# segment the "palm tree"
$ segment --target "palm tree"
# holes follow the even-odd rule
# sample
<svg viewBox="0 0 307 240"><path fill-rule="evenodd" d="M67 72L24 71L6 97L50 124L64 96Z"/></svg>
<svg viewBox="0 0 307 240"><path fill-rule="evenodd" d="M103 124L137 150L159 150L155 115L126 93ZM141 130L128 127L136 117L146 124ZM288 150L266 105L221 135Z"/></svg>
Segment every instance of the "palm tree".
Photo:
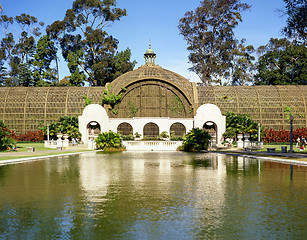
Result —
<svg viewBox="0 0 307 240"><path fill-rule="evenodd" d="M3 8L1 4L0 5L0 12L2 13L3 12Z"/></svg>

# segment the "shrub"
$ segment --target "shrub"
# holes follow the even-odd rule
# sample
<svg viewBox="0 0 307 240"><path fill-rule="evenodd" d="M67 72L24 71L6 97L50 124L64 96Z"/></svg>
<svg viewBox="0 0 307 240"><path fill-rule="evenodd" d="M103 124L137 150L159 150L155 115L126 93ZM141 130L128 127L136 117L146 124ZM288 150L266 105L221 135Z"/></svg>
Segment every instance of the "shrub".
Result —
<svg viewBox="0 0 307 240"><path fill-rule="evenodd" d="M160 133L160 137L165 138L169 138L169 136L167 132L168 131L163 131Z"/></svg>
<svg viewBox="0 0 307 240"><path fill-rule="evenodd" d="M17 135L12 131L11 136L13 139L19 142L39 142L44 141L44 134L42 130L39 130L35 132L31 131L29 131L29 132L25 134L21 134Z"/></svg>
<svg viewBox="0 0 307 240"><path fill-rule="evenodd" d="M57 122L51 122L49 125L49 134L51 139L57 139L57 133L59 132L63 134L67 134L69 135L69 139L73 139L74 137L76 139L81 137L81 133L79 132L78 125L78 118L74 116L61 116ZM44 126L42 130L43 130L44 134L47 135L47 126Z"/></svg>
<svg viewBox="0 0 307 240"><path fill-rule="evenodd" d="M135 138L140 138L141 136L141 134L140 134L137 132L134 134Z"/></svg>
<svg viewBox="0 0 307 240"><path fill-rule="evenodd" d="M207 150L209 145L209 142L211 138L210 134L206 131L207 130L197 128L193 128L186 136L183 142L182 148L179 149L181 150L190 152L194 151L198 152L202 150Z"/></svg>
<svg viewBox="0 0 307 240"><path fill-rule="evenodd" d="M251 119L248 114L236 114L232 112L227 112L226 115L226 130L224 134L223 135L224 138L230 138L234 139L238 133L250 133L251 135L251 139L257 139L258 135L258 124Z"/></svg>
<svg viewBox="0 0 307 240"><path fill-rule="evenodd" d="M184 138L179 136L171 136L170 139L172 141L183 141Z"/></svg>
<svg viewBox="0 0 307 240"><path fill-rule="evenodd" d="M134 136L131 134L127 135L121 135L122 139L125 141L130 141L134 140Z"/></svg>
<svg viewBox="0 0 307 240"><path fill-rule="evenodd" d="M265 129L263 134L262 137L262 141L265 143L278 143L285 142L289 143L290 141L290 131L286 130L281 130ZM307 128L299 128L294 130L293 131L293 141L297 141L295 140L299 137L301 138L302 136L306 137L307 135Z"/></svg>
<svg viewBox="0 0 307 240"><path fill-rule="evenodd" d="M6 150L13 147L15 144L15 140L11 138L10 137L11 133L10 130L6 128L5 124L1 121L0 122L0 149L1 151Z"/></svg>
<svg viewBox="0 0 307 240"><path fill-rule="evenodd" d="M104 132L100 134L97 135L99 136L95 139L96 143L96 148L99 149L107 151L109 149L120 149L124 150L124 146L122 144L122 139L120 135L120 134L110 131L108 132Z"/></svg>

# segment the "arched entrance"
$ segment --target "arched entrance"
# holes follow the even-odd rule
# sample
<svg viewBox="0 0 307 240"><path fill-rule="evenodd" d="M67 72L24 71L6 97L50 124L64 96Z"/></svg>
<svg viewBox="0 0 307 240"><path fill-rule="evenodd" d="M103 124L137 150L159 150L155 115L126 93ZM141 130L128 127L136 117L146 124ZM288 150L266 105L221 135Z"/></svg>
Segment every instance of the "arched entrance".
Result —
<svg viewBox="0 0 307 240"><path fill-rule="evenodd" d="M148 137L150 138L154 137L158 137L159 135L159 128L157 124L150 122L152 123L148 123L144 126L143 131L143 136L144 138Z"/></svg>
<svg viewBox="0 0 307 240"><path fill-rule="evenodd" d="M214 144L218 143L217 142L217 126L214 122L210 121L206 122L203 126L203 129L207 130L209 133L211 137L211 142Z"/></svg>
<svg viewBox="0 0 307 240"><path fill-rule="evenodd" d="M97 135L101 132L101 128L99 123L95 121L92 121L88 123L87 126L87 131L88 135L92 134Z"/></svg>
<svg viewBox="0 0 307 240"><path fill-rule="evenodd" d="M133 135L133 130L132 126L128 123L124 122L125 123L120 123L117 128L117 133L122 134L120 135L126 136Z"/></svg>
<svg viewBox="0 0 307 240"><path fill-rule="evenodd" d="M170 134L174 137L183 137L186 133L186 127L181 123L177 122L177 123L172 124L170 128Z"/></svg>

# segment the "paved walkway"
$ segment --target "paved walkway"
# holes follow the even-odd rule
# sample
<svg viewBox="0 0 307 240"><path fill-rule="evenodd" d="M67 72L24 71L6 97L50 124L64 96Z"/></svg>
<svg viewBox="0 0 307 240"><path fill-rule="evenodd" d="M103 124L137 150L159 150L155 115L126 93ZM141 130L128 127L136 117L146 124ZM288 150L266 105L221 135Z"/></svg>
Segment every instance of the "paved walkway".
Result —
<svg viewBox="0 0 307 240"><path fill-rule="evenodd" d="M235 148L231 149L227 149L219 151L220 150L214 151L210 151L213 152L224 152L242 155L256 155L265 156L278 157L295 158L307 158L307 153L271 153L256 151L249 151L239 150Z"/></svg>

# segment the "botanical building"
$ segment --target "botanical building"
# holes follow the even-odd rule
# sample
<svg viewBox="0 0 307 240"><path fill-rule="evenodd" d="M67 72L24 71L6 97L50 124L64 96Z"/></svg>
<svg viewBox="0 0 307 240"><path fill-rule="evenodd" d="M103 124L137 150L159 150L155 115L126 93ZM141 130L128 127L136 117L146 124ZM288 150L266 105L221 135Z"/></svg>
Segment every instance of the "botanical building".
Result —
<svg viewBox="0 0 307 240"><path fill-rule="evenodd" d="M148 119L165 120L165 123L161 123L170 133L172 126L172 131L180 133L194 126L196 121L200 128L206 123L195 119L198 108L204 104L209 104L217 106L216 111L220 110L221 114L231 111L237 113L247 113L256 121L262 123L265 128L282 129L289 129L289 121L287 117L290 111L294 116L294 128L307 127L307 109L306 105L307 91L307 86L303 85L273 86L197 86L180 75L165 69L155 64L156 55L150 47L144 55L146 64L121 76L105 87L31 87L27 88L19 87L8 88L4 87L0 88L0 119L4 121L9 128L17 133L23 133L31 130L35 130L49 122L56 121L59 117L64 115L81 116L85 107L84 95L92 99L95 104L102 105L102 97L105 91L117 94L122 94L120 102L114 106L104 105L104 110L109 121L114 120L110 126L113 130L125 133L134 132L132 120ZM148 126L140 128L142 134L145 128L154 135L162 129L148 122ZM201 108L203 112L198 114L199 118L205 118L210 115L209 108ZM190 121L189 125L183 121ZM166 124L167 119L172 121ZM216 133L220 131L215 129ZM209 117L206 121L210 121Z"/></svg>

